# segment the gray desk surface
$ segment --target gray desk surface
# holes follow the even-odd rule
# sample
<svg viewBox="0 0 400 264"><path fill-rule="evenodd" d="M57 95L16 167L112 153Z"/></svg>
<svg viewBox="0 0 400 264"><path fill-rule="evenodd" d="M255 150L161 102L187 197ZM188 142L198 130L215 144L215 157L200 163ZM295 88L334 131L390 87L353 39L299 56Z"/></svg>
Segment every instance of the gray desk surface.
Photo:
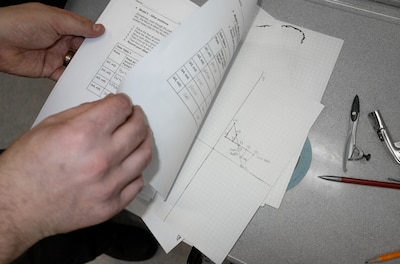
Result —
<svg viewBox="0 0 400 264"><path fill-rule="evenodd" d="M313 127L309 135L313 150L313 159L310 170L303 181L287 193L279 210L267 207L260 209L230 253L230 257L248 263L347 263L351 264L362 263L366 260L384 252L400 249L400 191L396 190L366 187L329 182L318 179L317 175L328 174L342 175L342 156L351 102L355 94L360 95L361 115L358 132L358 144L367 152L373 154L370 161L357 161L349 162L347 176L381 180L391 177L400 178L400 165L396 164L371 127L367 119L367 113L379 109L395 140L400 140L400 28L398 22L387 16L400 16L400 9L395 9L362 0L345 0L367 8L374 12L364 12L345 7L335 8L333 4L321 4L324 0L265 0L261 6L277 19L288 22L346 40L322 101L326 107ZM97 18L109 0L69 0L67 8L93 19ZM33 121L40 108L29 112L6 114L2 115L6 122L14 123L12 116L16 114L24 115L25 126L19 129L29 128L28 123ZM49 90L45 88L41 92L42 98L28 98L41 104ZM5 145L10 143L13 135L9 137L0 141ZM11 102L4 100L0 106L5 109ZM386 17L375 14L380 12L385 13ZM199 5L206 0L195 0Z"/></svg>
<svg viewBox="0 0 400 264"><path fill-rule="evenodd" d="M263 3L263 8L276 18L281 20L344 39L344 45L322 101L326 107L313 127L309 135L313 150L313 160L309 172L300 184L286 193L283 203L279 210L266 207L259 210L233 249L230 255L248 263L363 263L368 259L385 252L400 249L400 192L396 190L383 189L328 182L321 180L316 176L326 174L341 175L344 143L348 127L348 119L351 103L355 94L359 94L361 106L361 115L358 132L358 143L367 153L371 153L372 157L370 161L355 161L349 162L346 176L382 180L388 177L400 177L400 167L392 158L372 129L366 116L369 112L379 109L396 141L400 139L400 26L391 20L368 13L355 11L347 8L332 8L332 6L309 1L289 0L270 0ZM370 10L377 12L383 11L392 12L390 15L400 17L400 9L387 9L375 3L368 3ZM398 259L387 263L399 263Z"/></svg>

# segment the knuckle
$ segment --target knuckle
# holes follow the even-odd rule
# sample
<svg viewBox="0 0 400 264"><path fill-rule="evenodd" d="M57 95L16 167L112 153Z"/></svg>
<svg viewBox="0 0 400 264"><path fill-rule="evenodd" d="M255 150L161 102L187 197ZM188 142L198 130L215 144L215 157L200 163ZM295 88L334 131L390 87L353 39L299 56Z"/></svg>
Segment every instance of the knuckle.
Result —
<svg viewBox="0 0 400 264"><path fill-rule="evenodd" d="M139 192L143 189L145 184L142 175L141 175L137 177L135 181L135 183L138 188Z"/></svg>
<svg viewBox="0 0 400 264"><path fill-rule="evenodd" d="M74 124L68 124L68 122L65 126L60 129L60 131L62 131L64 135L63 139L65 142L67 148L71 148L76 151L78 150L82 151L83 150L87 150L89 145L90 145L91 139L90 135L91 135L89 126L81 126L78 128L73 125Z"/></svg>
<svg viewBox="0 0 400 264"><path fill-rule="evenodd" d="M136 130L135 132L136 136L140 139L140 143L141 142L145 141L148 135L148 127L146 125L142 124L140 125L135 126L135 130Z"/></svg>
<svg viewBox="0 0 400 264"><path fill-rule="evenodd" d="M151 162L153 158L153 150L151 145L149 143L149 145L143 148L143 153L144 165L147 167Z"/></svg>
<svg viewBox="0 0 400 264"><path fill-rule="evenodd" d="M41 126L46 126L58 123L60 119L59 118L59 114L55 114L51 115L42 120L38 125L38 126L43 125Z"/></svg>
<svg viewBox="0 0 400 264"><path fill-rule="evenodd" d="M105 149L98 147L96 143L99 143L93 138L93 134L92 132L94 128L92 125L87 125L85 126L81 126L77 128L74 126L68 126L63 130L64 134L63 138L59 139L63 141L63 148L71 158L71 159L75 160L79 159L78 163L84 171L85 174L96 179L103 178L112 166L113 158Z"/></svg>
<svg viewBox="0 0 400 264"><path fill-rule="evenodd" d="M118 193L119 188L118 186L118 182L116 181L111 181L103 180L105 181L101 181L97 182L97 187L94 195L96 195L98 203L104 204L105 205L110 203L114 200Z"/></svg>
<svg viewBox="0 0 400 264"><path fill-rule="evenodd" d="M114 101L115 107L128 114L132 112L132 103L129 97L123 94L118 94L109 98Z"/></svg>
<svg viewBox="0 0 400 264"><path fill-rule="evenodd" d="M140 141L137 145L136 151L138 152L140 159L139 163L140 161L141 166L146 167L150 164L153 158L153 150L151 134L148 129L142 129L140 132Z"/></svg>
<svg viewBox="0 0 400 264"><path fill-rule="evenodd" d="M109 159L105 155L97 154L99 155L94 155L88 163L88 170L92 171L94 175L95 178L104 178L111 167L111 163Z"/></svg>
<svg viewBox="0 0 400 264"><path fill-rule="evenodd" d="M110 185L108 185L100 183L96 190L96 194L94 194L98 197L98 201L105 204L110 200L112 193L112 189Z"/></svg>

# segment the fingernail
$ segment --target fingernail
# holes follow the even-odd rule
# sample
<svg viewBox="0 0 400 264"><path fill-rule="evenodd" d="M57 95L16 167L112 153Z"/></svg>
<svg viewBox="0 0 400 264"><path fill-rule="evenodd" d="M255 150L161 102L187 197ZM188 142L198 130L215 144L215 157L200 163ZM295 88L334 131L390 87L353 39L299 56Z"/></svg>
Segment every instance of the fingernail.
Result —
<svg viewBox="0 0 400 264"><path fill-rule="evenodd" d="M98 24L93 24L93 29L96 31L101 31L102 29L102 25Z"/></svg>

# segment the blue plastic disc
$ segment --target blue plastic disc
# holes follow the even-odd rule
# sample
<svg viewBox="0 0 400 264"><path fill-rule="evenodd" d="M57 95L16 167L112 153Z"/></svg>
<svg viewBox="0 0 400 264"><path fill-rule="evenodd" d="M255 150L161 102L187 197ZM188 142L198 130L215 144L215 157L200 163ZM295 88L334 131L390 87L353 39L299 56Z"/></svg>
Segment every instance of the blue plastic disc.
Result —
<svg viewBox="0 0 400 264"><path fill-rule="evenodd" d="M294 171L292 175L289 183L287 189L288 190L292 188L298 184L305 176L307 172L310 167L312 159L312 151L311 144L308 138L307 138L304 145L301 153Z"/></svg>

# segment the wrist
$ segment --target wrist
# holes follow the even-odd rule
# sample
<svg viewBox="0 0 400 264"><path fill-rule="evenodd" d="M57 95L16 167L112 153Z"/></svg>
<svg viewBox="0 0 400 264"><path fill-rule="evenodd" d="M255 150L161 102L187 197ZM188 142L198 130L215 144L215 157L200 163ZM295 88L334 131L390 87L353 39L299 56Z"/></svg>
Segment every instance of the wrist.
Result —
<svg viewBox="0 0 400 264"><path fill-rule="evenodd" d="M19 228L17 223L15 223L14 219L10 214L10 210L3 205L0 201L0 223L1 221L0 230L0 264L5 263L9 263L15 259L19 256L34 243L34 242L29 239L25 239L25 236L23 235L23 231Z"/></svg>
<svg viewBox="0 0 400 264"><path fill-rule="evenodd" d="M38 230L33 230L31 221L19 213L20 208L14 204L12 194L8 193L6 187L1 179L5 176L1 174L1 169L0 171L0 242L0 264L9 263L20 255L35 243L45 236L36 231Z"/></svg>
<svg viewBox="0 0 400 264"><path fill-rule="evenodd" d="M8 218L3 215L3 211L0 211L2 215L0 220L2 223L0 227L0 264L6 263L10 263L23 253L30 245L26 244L26 243L17 233L14 226L10 222Z"/></svg>

